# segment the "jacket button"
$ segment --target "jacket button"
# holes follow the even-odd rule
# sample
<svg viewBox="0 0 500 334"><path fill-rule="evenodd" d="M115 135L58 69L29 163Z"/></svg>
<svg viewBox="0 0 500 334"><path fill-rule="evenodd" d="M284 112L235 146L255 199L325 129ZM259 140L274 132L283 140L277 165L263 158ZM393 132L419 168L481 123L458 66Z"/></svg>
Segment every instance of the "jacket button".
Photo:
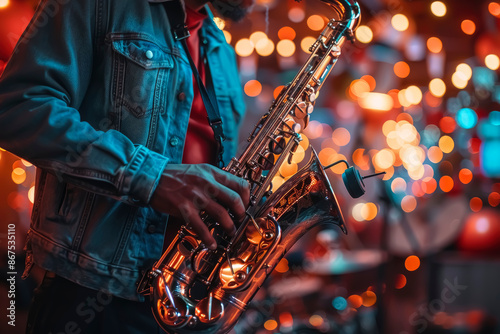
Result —
<svg viewBox="0 0 500 334"><path fill-rule="evenodd" d="M151 50L147 50L145 55L147 59L152 59L154 55L153 56L153 52Z"/></svg>
<svg viewBox="0 0 500 334"><path fill-rule="evenodd" d="M171 138L170 137L169 144L174 147L178 145L180 142L179 138L175 136Z"/></svg>
<svg viewBox="0 0 500 334"><path fill-rule="evenodd" d="M152 233L156 232L156 228L155 225L151 225L153 224L149 225L148 224L147 231L148 233Z"/></svg>
<svg viewBox="0 0 500 334"><path fill-rule="evenodd" d="M180 92L177 96L177 99L180 101L184 101L186 98L186 94L184 92Z"/></svg>

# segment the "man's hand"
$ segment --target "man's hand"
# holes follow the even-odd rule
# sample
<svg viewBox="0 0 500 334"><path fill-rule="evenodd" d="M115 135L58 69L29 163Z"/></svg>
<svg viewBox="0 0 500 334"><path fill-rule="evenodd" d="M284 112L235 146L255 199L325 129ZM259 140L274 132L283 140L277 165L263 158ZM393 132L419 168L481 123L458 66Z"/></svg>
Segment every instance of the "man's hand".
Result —
<svg viewBox="0 0 500 334"><path fill-rule="evenodd" d="M247 181L208 164L168 164L164 170L156 190L152 197L150 204L156 210L182 218L186 223L198 236L208 248L215 249L217 245L204 222L200 219L200 211L204 211L219 223L224 230L232 236L236 229L227 209L238 219L242 219L245 214L246 207L249 202L249 185Z"/></svg>

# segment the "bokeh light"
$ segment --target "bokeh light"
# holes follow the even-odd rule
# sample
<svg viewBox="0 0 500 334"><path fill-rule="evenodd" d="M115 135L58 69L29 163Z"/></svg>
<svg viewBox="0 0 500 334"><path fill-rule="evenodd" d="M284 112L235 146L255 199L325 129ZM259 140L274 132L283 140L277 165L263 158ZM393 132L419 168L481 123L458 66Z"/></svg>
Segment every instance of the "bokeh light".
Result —
<svg viewBox="0 0 500 334"><path fill-rule="evenodd" d="M496 70L500 67L500 59L497 55L493 54L490 54L485 57L485 65L490 69L495 71Z"/></svg>
<svg viewBox="0 0 500 334"><path fill-rule="evenodd" d="M402 200L401 205L401 207L403 211L408 213L414 211L417 206L417 202L414 196L410 195L406 195Z"/></svg>
<svg viewBox="0 0 500 334"><path fill-rule="evenodd" d="M370 43L373 39L373 32L370 27L369 27L365 25L360 25L355 31L355 35L357 40L362 43L366 43L364 44Z"/></svg>
<svg viewBox="0 0 500 334"><path fill-rule="evenodd" d="M449 192L453 189L454 185L454 181L453 180L450 176L446 175L444 176L442 176L439 181L439 185L440 189L444 192Z"/></svg>
<svg viewBox="0 0 500 334"><path fill-rule="evenodd" d="M409 25L409 21L407 17L403 14L397 14L393 16L391 20L391 23L394 29L398 31L404 31L408 29Z"/></svg>
<svg viewBox="0 0 500 334"><path fill-rule="evenodd" d="M249 80L244 86L244 91L247 95L251 97L255 97L259 95L262 91L262 85L259 81L255 80Z"/></svg>
<svg viewBox="0 0 500 334"><path fill-rule="evenodd" d="M8 6L9 4L9 0L0 0L0 8L4 8Z"/></svg>
<svg viewBox="0 0 500 334"><path fill-rule="evenodd" d="M306 53L310 53L309 48L310 50L310 48L316 40L316 38L309 36L302 38L300 45L301 45L301 49Z"/></svg>
<svg viewBox="0 0 500 334"><path fill-rule="evenodd" d="M427 41L427 47L429 51L433 53L440 53L443 47L442 41L439 38L435 37L430 37Z"/></svg>
<svg viewBox="0 0 500 334"><path fill-rule="evenodd" d="M470 199L469 204L471 211L475 212L479 212L482 208L483 207L483 203L481 199L478 197L474 197Z"/></svg>
<svg viewBox="0 0 500 334"><path fill-rule="evenodd" d="M495 16L499 17L500 15L500 4L496 2L490 2L488 5L488 9L489 13Z"/></svg>
<svg viewBox="0 0 500 334"><path fill-rule="evenodd" d="M406 276L402 274L398 274L396 277L395 286L396 289L401 289L405 286L406 286L407 281Z"/></svg>
<svg viewBox="0 0 500 334"><path fill-rule="evenodd" d="M405 62L403 61L399 61L393 67L395 75L399 77L400 78L407 78L410 73L410 69L409 65Z"/></svg>
<svg viewBox="0 0 500 334"><path fill-rule="evenodd" d="M413 271L417 270L420 266L420 260L418 256L414 255L409 255L405 260L405 268L409 271Z"/></svg>
<svg viewBox="0 0 500 334"><path fill-rule="evenodd" d="M311 15L307 20L307 25L311 30L315 31L319 31L323 29L325 25L325 21L322 16L318 15Z"/></svg>
<svg viewBox="0 0 500 334"><path fill-rule="evenodd" d="M446 85L442 79L438 78L435 78L431 80L429 84L429 90L431 94L437 97L442 97L446 92Z"/></svg>
<svg viewBox="0 0 500 334"><path fill-rule="evenodd" d="M362 305L366 307L370 307L374 305L375 305L377 299L376 294L372 291L366 291L361 294L362 299Z"/></svg>
<svg viewBox="0 0 500 334"><path fill-rule="evenodd" d="M244 38L238 41L235 46L235 51L239 56L244 57L251 55L254 50L254 45L251 41L250 39Z"/></svg>
<svg viewBox="0 0 500 334"><path fill-rule="evenodd" d="M476 126L478 119L477 113L472 109L470 108L462 108L457 112L456 117L457 122L459 126L465 129L470 129Z"/></svg>
<svg viewBox="0 0 500 334"><path fill-rule="evenodd" d="M268 319L264 324L264 328L269 331L271 331L275 330L278 326L278 325L277 321L273 319Z"/></svg>
<svg viewBox="0 0 500 334"><path fill-rule="evenodd" d="M276 48L278 53L283 57L288 57L292 56L295 52L295 45L293 41L285 39L278 41Z"/></svg>
<svg viewBox="0 0 500 334"><path fill-rule="evenodd" d="M305 12L302 8L298 7L293 7L289 10L288 15L289 20L295 23L298 23L304 20L305 16Z"/></svg>
<svg viewBox="0 0 500 334"><path fill-rule="evenodd" d="M281 39L285 39L294 40L296 36L296 33L294 29L288 26L283 26L278 32L278 38Z"/></svg>
<svg viewBox="0 0 500 334"><path fill-rule="evenodd" d="M461 24L461 28L464 33L468 35L473 35L476 29L476 27L475 23L471 20L465 19L467 20L463 20Z"/></svg>
<svg viewBox="0 0 500 334"><path fill-rule="evenodd" d="M438 17L442 17L446 15L447 10L446 6L443 2L439 1L435 1L431 3L431 11L434 15Z"/></svg>
<svg viewBox="0 0 500 334"><path fill-rule="evenodd" d="M453 151L454 147L454 141L450 136L444 135L439 140L439 148L445 153L449 153Z"/></svg>

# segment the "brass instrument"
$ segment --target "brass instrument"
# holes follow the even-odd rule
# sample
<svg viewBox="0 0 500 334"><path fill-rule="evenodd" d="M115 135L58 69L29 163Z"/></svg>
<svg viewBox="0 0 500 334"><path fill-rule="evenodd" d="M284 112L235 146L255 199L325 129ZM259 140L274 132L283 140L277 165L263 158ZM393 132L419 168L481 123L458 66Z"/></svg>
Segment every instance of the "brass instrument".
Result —
<svg viewBox="0 0 500 334"><path fill-rule="evenodd" d="M226 333L234 326L247 305L276 265L297 240L313 227L326 223L338 225L346 233L343 217L330 184L314 150L309 162L274 192L271 181L285 160L291 158L301 139L300 133L307 125L318 93L340 55L340 48L346 39L353 41L353 31L360 22L360 9L357 2L345 0L322 0L337 12L339 18L330 20L310 49L310 56L293 80L282 91L250 135L248 146L239 158L235 158L223 169L249 181L251 185L250 202L246 217L239 226L234 237L229 238L212 218L201 215L219 245L215 251L208 250L189 229L183 226L172 243L139 284L138 291L150 297L155 318L162 328L169 333ZM364 192L364 185L358 172L351 167L343 177L351 194L356 197Z"/></svg>

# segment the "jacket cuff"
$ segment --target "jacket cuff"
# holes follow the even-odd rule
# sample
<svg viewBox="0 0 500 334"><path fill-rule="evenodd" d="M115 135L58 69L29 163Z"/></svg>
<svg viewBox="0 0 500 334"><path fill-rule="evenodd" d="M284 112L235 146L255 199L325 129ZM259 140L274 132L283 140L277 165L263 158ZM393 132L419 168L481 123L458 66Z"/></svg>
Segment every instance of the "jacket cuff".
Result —
<svg viewBox="0 0 500 334"><path fill-rule="evenodd" d="M139 146L136 151L133 158L126 168L123 174L122 185L122 193L126 194L129 199L136 205L148 205L153 193L156 188L163 171L168 162L169 158L150 150L143 146Z"/></svg>

